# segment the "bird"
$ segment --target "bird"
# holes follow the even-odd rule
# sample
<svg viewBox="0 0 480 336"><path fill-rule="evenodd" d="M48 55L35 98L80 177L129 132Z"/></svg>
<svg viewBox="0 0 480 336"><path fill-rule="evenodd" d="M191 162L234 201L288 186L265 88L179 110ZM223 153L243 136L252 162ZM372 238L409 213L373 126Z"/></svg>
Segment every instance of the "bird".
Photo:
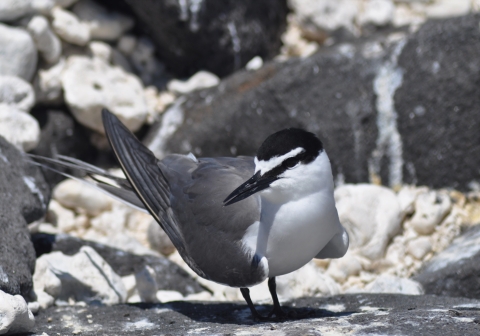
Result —
<svg viewBox="0 0 480 336"><path fill-rule="evenodd" d="M276 277L295 271L315 258L341 258L347 251L349 244L349 235L340 222L334 199L334 184L330 161L321 141L316 135L299 128L288 128L272 134L265 139L258 149L255 157L244 156L232 157L198 158L192 154L169 154L160 160L129 131L116 116L103 108L102 119L106 136L126 178L117 177L107 171L74 158L59 155L55 159L31 155L32 159L38 164L57 171L50 163L80 171L92 178L89 183L131 206L151 214L168 236L187 265L202 278L227 286L239 288L255 320L265 320L295 318L295 312L286 313L281 306L276 291ZM273 303L273 310L265 317L256 310L250 296L249 288L267 280Z"/></svg>

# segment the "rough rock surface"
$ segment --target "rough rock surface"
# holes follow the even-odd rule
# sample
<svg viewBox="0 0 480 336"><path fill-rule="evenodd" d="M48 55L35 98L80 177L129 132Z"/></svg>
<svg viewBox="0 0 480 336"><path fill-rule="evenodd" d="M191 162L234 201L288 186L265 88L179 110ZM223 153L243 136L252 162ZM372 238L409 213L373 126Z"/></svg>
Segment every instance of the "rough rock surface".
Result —
<svg viewBox="0 0 480 336"><path fill-rule="evenodd" d="M466 190L472 180L478 180L478 170L480 154L480 120L478 112L480 108L480 89L478 85L480 78L480 36L478 26L479 14L452 19L429 21L414 35L410 38L398 60L400 66L403 70L403 84L395 94L395 107L398 112L398 128L403 144L404 170L404 182L415 183L437 188L447 186Z"/></svg>
<svg viewBox="0 0 480 336"><path fill-rule="evenodd" d="M467 231L461 236L454 240L452 244L445 250L430 260L420 271L414 278L414 279L422 284L425 290L425 293L432 294L450 296L457 296L480 299L480 226L477 225Z"/></svg>
<svg viewBox="0 0 480 336"><path fill-rule="evenodd" d="M422 296L357 294L359 295L344 295L322 298L303 298L284 304L287 309L291 309L300 313L310 308L312 315L304 319L280 323L274 322L256 323L252 321L248 307L245 303L225 303L179 302L151 305L144 304L128 305L118 305L111 307L77 307L73 306L53 307L39 313L36 319L36 330L34 334L40 336L44 332L51 334L92 334L101 329L103 335L126 335L137 334L148 335L169 334L174 335L185 334L208 335L216 334L243 335L275 335L279 334L298 335L310 334L389 335L437 335L440 329L444 335L478 335L480 331L480 301L461 298L446 298L426 295ZM259 306L259 313L266 314L271 310L270 306Z"/></svg>
<svg viewBox="0 0 480 336"><path fill-rule="evenodd" d="M147 265L151 267L157 275L156 279L159 289L174 290L186 295L200 292L204 290L203 288L178 266L166 258L158 256L136 255L100 244L83 240L62 234L58 235L38 234L34 234L32 237L37 255L54 251L59 251L67 255L73 255L77 253L82 246L89 246L96 250L101 257L111 266L114 272L123 277L129 275L134 274L140 271Z"/></svg>
<svg viewBox="0 0 480 336"><path fill-rule="evenodd" d="M259 1L251 0L239 2L232 0L219 2L214 0L198 1L186 1L178 0L170 1L126 0L139 19L148 29L160 55L166 65L176 73L183 76L190 75L200 70L206 70L221 76L225 76L242 67L255 56L260 56L264 59L270 59L278 53L281 44L280 37L286 26L287 5L285 0L275 0Z"/></svg>
<svg viewBox="0 0 480 336"><path fill-rule="evenodd" d="M27 224L42 217L45 213L51 192L39 168L24 161L24 155L0 136L0 262L0 290L13 295L19 294L27 295L32 285L32 275L35 263L35 252L31 243L28 231Z"/></svg>
<svg viewBox="0 0 480 336"><path fill-rule="evenodd" d="M37 51L33 40L28 32L21 28L11 27L0 23L0 44L2 47L0 50L0 75L10 75L20 77L28 81L31 80L36 69L37 61Z"/></svg>

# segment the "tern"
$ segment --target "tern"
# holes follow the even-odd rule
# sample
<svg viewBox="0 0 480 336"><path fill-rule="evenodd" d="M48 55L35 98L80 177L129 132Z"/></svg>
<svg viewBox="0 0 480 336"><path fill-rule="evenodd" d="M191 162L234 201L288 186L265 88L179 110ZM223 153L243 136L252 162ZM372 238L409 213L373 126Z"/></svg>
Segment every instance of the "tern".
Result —
<svg viewBox="0 0 480 336"><path fill-rule="evenodd" d="M102 118L106 136L127 179L115 176L102 169L73 158L60 156L55 159L32 156L36 161L40 160L79 170L91 177L96 187L127 203L152 215L169 237L186 264L200 277L225 285L239 288L255 320L291 317L281 308L276 291L276 277L295 271L315 258L340 258L346 253L349 243L348 234L340 223L333 194L334 186L330 162L321 141L312 133L296 128L289 128L270 135L260 146L255 157L239 157L197 158L193 155L170 154L160 160L127 129L115 115L103 108ZM274 306L272 312L266 317L258 313L251 299L248 287L259 284L267 279Z"/></svg>

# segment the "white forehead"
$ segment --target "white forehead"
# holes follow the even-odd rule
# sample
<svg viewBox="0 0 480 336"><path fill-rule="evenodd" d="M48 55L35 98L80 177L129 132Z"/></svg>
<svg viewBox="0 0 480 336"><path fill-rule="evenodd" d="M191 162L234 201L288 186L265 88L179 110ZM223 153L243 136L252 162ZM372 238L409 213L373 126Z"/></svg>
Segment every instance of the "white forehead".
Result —
<svg viewBox="0 0 480 336"><path fill-rule="evenodd" d="M262 175L266 172L280 165L287 159L295 156L306 150L302 147L298 147L283 155L279 156L275 156L266 161L262 160L258 160L256 156L254 160L255 166L255 172L256 174L259 170L261 175Z"/></svg>

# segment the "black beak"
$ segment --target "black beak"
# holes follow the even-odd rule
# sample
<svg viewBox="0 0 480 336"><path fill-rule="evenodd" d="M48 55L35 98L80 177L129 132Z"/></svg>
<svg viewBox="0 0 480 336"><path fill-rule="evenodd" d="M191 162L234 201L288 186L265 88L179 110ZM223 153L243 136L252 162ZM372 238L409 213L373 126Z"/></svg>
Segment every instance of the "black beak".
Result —
<svg viewBox="0 0 480 336"><path fill-rule="evenodd" d="M248 180L241 185L236 189L223 201L223 205L226 206L233 204L246 198L256 193L269 187L271 183L279 179L277 176L261 176L259 171Z"/></svg>

